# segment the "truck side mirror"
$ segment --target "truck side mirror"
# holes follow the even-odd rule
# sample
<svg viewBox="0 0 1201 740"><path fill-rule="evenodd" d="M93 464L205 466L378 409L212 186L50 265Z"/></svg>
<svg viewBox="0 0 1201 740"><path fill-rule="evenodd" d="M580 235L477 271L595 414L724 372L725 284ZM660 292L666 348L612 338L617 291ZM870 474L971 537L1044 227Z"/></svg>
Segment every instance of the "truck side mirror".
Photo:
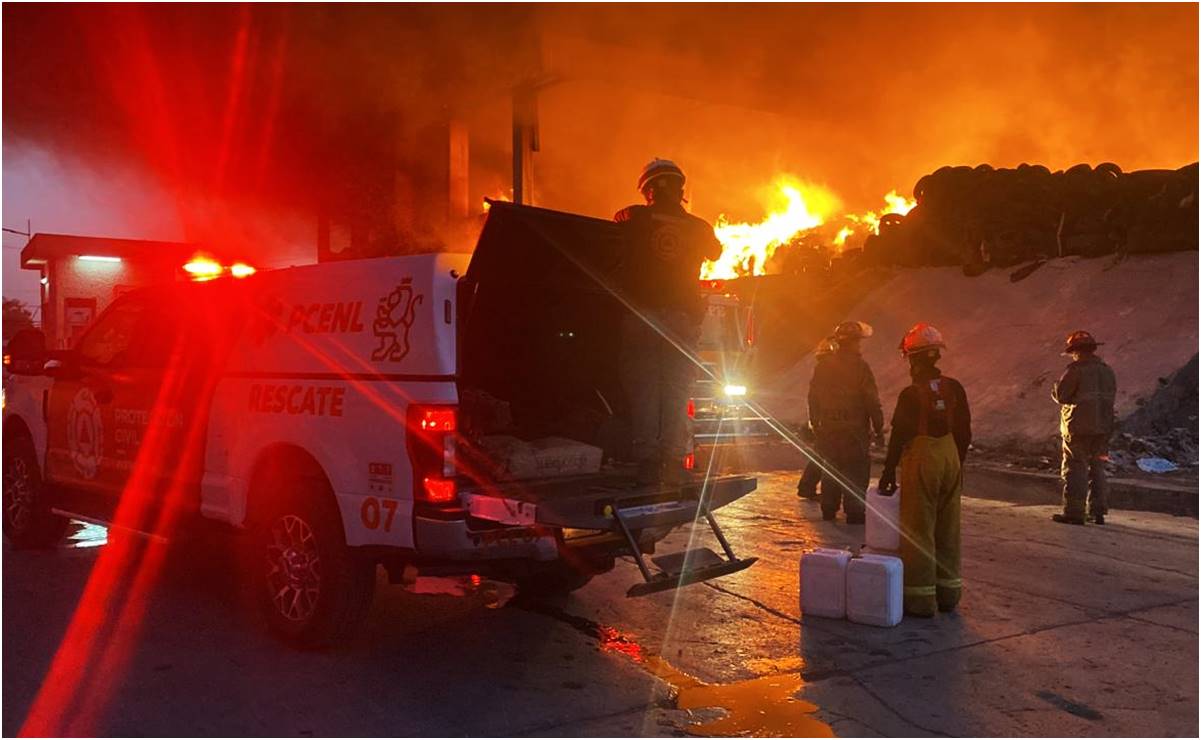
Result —
<svg viewBox="0 0 1201 740"><path fill-rule="evenodd" d="M4 366L11 373L21 375L34 375L41 374L46 357L45 338L43 332L37 329L27 328L16 332L8 342L4 349Z"/></svg>
<svg viewBox="0 0 1201 740"><path fill-rule="evenodd" d="M42 367L42 372L50 377L58 379L68 379L78 377L80 373L79 360L77 353L73 350L58 350L50 352Z"/></svg>

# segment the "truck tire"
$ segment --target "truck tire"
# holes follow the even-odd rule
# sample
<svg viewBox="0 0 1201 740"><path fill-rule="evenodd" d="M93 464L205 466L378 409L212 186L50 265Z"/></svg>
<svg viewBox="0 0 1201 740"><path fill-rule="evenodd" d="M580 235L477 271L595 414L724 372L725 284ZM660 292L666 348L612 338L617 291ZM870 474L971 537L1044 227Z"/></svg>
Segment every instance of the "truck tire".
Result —
<svg viewBox="0 0 1201 740"><path fill-rule="evenodd" d="M6 439L3 449L3 533L17 549L54 547L62 539L68 523L66 519L51 512L32 441L24 434L13 434Z"/></svg>
<svg viewBox="0 0 1201 740"><path fill-rule="evenodd" d="M256 574L256 597L272 631L286 641L303 648L327 647L351 638L364 621L370 608L375 586L375 564L346 544L340 516L331 489L323 477L293 473L273 476L270 489L257 492L272 499L253 526L251 556L252 572Z"/></svg>

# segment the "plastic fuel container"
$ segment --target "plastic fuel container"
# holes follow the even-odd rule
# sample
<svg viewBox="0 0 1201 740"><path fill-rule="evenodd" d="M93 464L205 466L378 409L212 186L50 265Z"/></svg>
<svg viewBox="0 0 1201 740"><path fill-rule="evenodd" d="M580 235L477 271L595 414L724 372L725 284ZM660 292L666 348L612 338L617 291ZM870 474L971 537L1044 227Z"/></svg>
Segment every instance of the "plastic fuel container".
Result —
<svg viewBox="0 0 1201 740"><path fill-rule="evenodd" d="M849 551L822 548L802 555L800 563L800 605L802 613L807 615L842 619L846 617L846 576L847 568L852 556Z"/></svg>
<svg viewBox="0 0 1201 740"><path fill-rule="evenodd" d="M900 546L899 519L901 489L899 488L890 495L882 495L877 486L871 486L868 491L866 503L866 544L874 551L897 552Z"/></svg>
<svg viewBox="0 0 1201 740"><path fill-rule="evenodd" d="M895 626L901 622L903 614L903 563L897 556L867 554L850 561L846 568L846 615L850 621L863 624L887 627Z"/></svg>

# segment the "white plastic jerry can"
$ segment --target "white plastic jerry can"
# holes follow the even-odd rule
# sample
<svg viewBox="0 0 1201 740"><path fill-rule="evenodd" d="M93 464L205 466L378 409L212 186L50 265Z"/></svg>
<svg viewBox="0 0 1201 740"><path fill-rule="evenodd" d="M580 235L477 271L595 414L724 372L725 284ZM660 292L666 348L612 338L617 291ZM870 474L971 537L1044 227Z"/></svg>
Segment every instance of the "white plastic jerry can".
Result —
<svg viewBox="0 0 1201 740"><path fill-rule="evenodd" d="M900 497L902 492L899 488L890 495L884 495L880 493L878 486L873 485L868 490L866 502L866 543L871 550L876 551L897 552L900 546Z"/></svg>
<svg viewBox="0 0 1201 740"><path fill-rule="evenodd" d="M806 615L841 619L846 617L846 571L852 556L848 551L823 548L802 554L800 565L800 606L802 613Z"/></svg>
<svg viewBox="0 0 1201 740"><path fill-rule="evenodd" d="M868 554L851 560L846 569L846 613L849 620L857 623L887 627L895 626L901 622L903 614L903 563L898 557L886 555Z"/></svg>

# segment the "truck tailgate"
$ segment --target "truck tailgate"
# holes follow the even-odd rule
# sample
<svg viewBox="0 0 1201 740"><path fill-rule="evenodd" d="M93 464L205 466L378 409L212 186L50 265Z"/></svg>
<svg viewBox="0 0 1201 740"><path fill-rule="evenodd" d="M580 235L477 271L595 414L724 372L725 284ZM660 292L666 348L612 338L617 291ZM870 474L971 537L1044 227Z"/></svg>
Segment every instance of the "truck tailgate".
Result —
<svg viewBox="0 0 1201 740"><path fill-rule="evenodd" d="M608 530L614 527L613 511L618 508L626 525L633 530L649 527L672 526L691 522L706 511L713 511L755 490L758 480L749 476L729 476L701 481L674 488L631 486L628 477L600 475L509 482L504 484L462 488L461 500L472 516L500 523L525 526L538 525L582 529Z"/></svg>

